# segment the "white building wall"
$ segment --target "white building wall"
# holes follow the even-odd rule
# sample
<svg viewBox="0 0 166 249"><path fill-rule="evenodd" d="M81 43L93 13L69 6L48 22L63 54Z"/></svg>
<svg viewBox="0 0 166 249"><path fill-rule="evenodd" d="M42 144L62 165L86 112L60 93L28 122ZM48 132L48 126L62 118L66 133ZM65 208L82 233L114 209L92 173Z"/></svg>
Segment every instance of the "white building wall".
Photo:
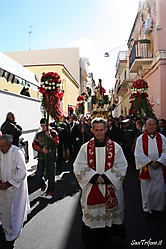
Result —
<svg viewBox="0 0 166 249"><path fill-rule="evenodd" d="M40 126L40 120L42 116L41 109L40 111L41 105L41 101L39 100L20 95L9 92L6 92L2 90L0 90L0 107L1 105L0 112L0 127L2 124L6 119L6 114L9 112L13 112L16 118L16 122L22 127L23 131L22 137L24 138L24 141L28 141L29 160L29 164L33 163L34 156L34 152L32 148L32 144L34 137ZM27 167L29 167L28 165L27 163Z"/></svg>

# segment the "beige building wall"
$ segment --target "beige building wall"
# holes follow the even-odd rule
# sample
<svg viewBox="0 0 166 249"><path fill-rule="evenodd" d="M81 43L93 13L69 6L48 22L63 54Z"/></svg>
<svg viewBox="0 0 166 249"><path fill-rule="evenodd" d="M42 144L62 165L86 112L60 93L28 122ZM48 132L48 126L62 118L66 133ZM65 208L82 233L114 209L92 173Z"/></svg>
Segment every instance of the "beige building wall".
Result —
<svg viewBox="0 0 166 249"><path fill-rule="evenodd" d="M80 82L80 61L79 48L58 48L54 49L36 50L21 51L11 52L6 52L5 54L24 66L39 65L44 65L59 64L63 64L74 78L78 82Z"/></svg>
<svg viewBox="0 0 166 249"><path fill-rule="evenodd" d="M68 112L68 108L71 104L74 107L76 107L77 102L77 98L79 94L79 85L67 72L65 68L62 68L62 80L64 93L64 97L62 101L63 103L63 107L65 112Z"/></svg>
<svg viewBox="0 0 166 249"><path fill-rule="evenodd" d="M58 65L54 64L56 65L41 65L35 66L37 65L31 66L26 66L26 68L27 68L33 72L38 75L40 81L43 72L47 73L48 72L56 72L60 75L61 81L60 89L64 91L64 96L62 101L61 102L61 107L64 111L68 113L68 105L71 105L76 106L76 100L79 94L79 85L77 81L76 81L70 73L64 66L65 65Z"/></svg>
<svg viewBox="0 0 166 249"><path fill-rule="evenodd" d="M68 113L68 105L76 106L76 100L79 94L80 84L80 63L79 48L60 48L56 49L36 50L25 51L11 52L4 53L25 67L33 72L39 76L39 82L43 71L44 72L55 71L60 75L62 83L61 90L64 90L64 95L63 99L61 103L61 107L64 111Z"/></svg>
<svg viewBox="0 0 166 249"><path fill-rule="evenodd" d="M0 77L0 89L6 91L14 92L15 93L19 93L21 91L22 87L20 84L17 84L13 83L13 84L10 82L6 82L8 81L4 78Z"/></svg>
<svg viewBox="0 0 166 249"><path fill-rule="evenodd" d="M131 94L127 92L123 97L122 108L123 112L122 115L126 117L128 115L130 106L129 100L130 101L129 99L130 95Z"/></svg>
<svg viewBox="0 0 166 249"><path fill-rule="evenodd" d="M12 92L17 94L21 94L20 93L23 87L23 85L14 83L12 83L9 81L8 81L4 78L0 77L0 89L6 91ZM37 99L39 98L39 94L37 90L37 86L36 85L35 89L31 88L29 88L30 96L33 98L37 98Z"/></svg>

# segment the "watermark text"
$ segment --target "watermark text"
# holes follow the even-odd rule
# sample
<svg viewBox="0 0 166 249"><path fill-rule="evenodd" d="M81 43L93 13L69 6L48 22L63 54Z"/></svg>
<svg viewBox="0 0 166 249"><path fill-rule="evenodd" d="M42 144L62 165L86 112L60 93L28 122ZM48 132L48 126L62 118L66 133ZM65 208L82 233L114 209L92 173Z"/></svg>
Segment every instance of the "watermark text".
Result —
<svg viewBox="0 0 166 249"><path fill-rule="evenodd" d="M153 245L157 246L161 246L163 241L162 240L156 241L154 241L150 238L149 240L143 239L142 239L139 241L135 240L135 239L131 241L131 245L134 246L155 246Z"/></svg>

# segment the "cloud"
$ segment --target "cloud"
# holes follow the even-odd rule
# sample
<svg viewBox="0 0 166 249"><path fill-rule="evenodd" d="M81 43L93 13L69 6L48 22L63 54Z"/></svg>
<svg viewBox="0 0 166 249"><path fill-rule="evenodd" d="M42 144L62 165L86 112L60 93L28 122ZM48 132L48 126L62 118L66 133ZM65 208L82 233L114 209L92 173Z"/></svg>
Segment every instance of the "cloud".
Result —
<svg viewBox="0 0 166 249"><path fill-rule="evenodd" d="M81 37L74 41L68 42L67 46L72 47L80 47L80 57L84 57L88 58L90 62L90 67L88 71L93 73L95 81L100 77L103 81L103 86L107 89L111 89L115 84L115 75L116 71L115 67L118 54L118 52L123 50L127 50L127 40L129 37L136 14L138 7L138 0L124 0L126 1L117 0L115 1L105 0L105 4L98 5L97 11L98 15L97 16L96 23L94 22L90 33L88 37ZM104 52L109 52L110 56L108 58L104 57Z"/></svg>
<svg viewBox="0 0 166 249"><path fill-rule="evenodd" d="M103 56L105 52L103 44L99 45L90 39L83 37L74 41L67 43L67 47L79 47L80 51L80 57L84 57L89 59L90 65L89 69L89 73L93 73L93 76L96 82L100 78L102 79L103 85L107 90L112 88L114 86L115 82L115 64L117 56L119 46L116 46L110 54L110 57L107 58Z"/></svg>
<svg viewBox="0 0 166 249"><path fill-rule="evenodd" d="M96 54L96 50L94 42L90 39L83 37L80 38L74 41L70 42L67 43L67 47L79 47L80 51L80 57L89 57L93 55L95 52Z"/></svg>
<svg viewBox="0 0 166 249"><path fill-rule="evenodd" d="M103 45L99 46L90 39L83 37L71 42L67 42L67 47L79 47L80 51L80 57L84 57L89 59L90 65L89 69L89 73L93 73L94 78L96 82L100 78L101 78L103 82L103 86L107 89L111 89L113 84L114 86L114 81L113 79L111 83L111 78L114 79L115 71L114 60L111 60L112 57L108 58L104 58L104 52L105 54L106 50L104 50Z"/></svg>

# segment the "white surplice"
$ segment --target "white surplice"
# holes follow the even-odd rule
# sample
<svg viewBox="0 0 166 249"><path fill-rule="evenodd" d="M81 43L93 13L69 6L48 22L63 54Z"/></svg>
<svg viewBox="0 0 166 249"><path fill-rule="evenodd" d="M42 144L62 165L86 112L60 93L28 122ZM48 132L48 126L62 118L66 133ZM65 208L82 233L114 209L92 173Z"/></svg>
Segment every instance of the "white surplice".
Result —
<svg viewBox="0 0 166 249"><path fill-rule="evenodd" d="M82 209L83 216L82 218L85 225L94 228L104 227L108 226L111 227L113 223L119 225L123 223L124 217L124 205L123 188L122 183L126 174L127 168L127 162L122 150L121 146L115 142L115 157L113 167L105 172L105 159L106 153L105 147L95 147L96 153L96 170L94 170L88 166L87 155L87 143L84 143L81 148L74 163L74 172L79 184L82 189L81 205ZM118 207L115 209L107 209L105 204L92 205L94 206L87 205L87 198L93 185L89 181L96 173L105 174L111 182L114 189L118 202ZM104 184L99 184L99 189L105 197L106 185Z"/></svg>
<svg viewBox="0 0 166 249"><path fill-rule="evenodd" d="M161 166L158 168L154 170L151 166L147 166L150 174L151 179L149 180L144 180L140 179L141 187L142 202L143 210L146 212L150 212L153 210L160 211L164 209L165 184L162 171L162 167ZM161 134L160 133L162 140L162 153L159 158L159 154L157 146L156 137L152 138L148 135L148 156L146 156L143 150L142 138L141 134L137 139L135 149L135 155L136 169L141 171L143 167L152 161L158 161L164 165L165 167L166 163L166 137Z"/></svg>
<svg viewBox="0 0 166 249"><path fill-rule="evenodd" d="M27 182L26 169L25 160L23 152L16 146L12 145L7 153L4 154L0 151L0 179L3 183L7 181L12 184L8 189L4 190L0 190L0 221L2 225L5 235L7 241L12 241L16 239L19 235L24 222L27 218L27 215L30 211L28 191Z"/></svg>

